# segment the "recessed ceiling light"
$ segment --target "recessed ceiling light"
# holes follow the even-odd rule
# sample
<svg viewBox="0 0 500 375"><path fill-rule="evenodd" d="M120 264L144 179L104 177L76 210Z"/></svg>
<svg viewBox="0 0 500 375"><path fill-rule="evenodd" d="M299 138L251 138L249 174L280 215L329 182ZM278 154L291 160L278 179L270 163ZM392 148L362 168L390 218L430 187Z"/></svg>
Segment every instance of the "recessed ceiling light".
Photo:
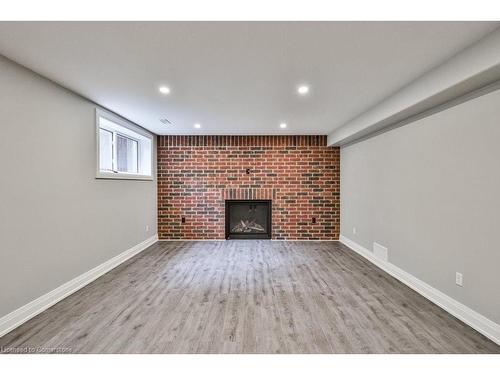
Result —
<svg viewBox="0 0 500 375"><path fill-rule="evenodd" d="M171 91L169 87L167 86L160 86L159 88L159 92L165 95L168 95L170 92Z"/></svg>
<svg viewBox="0 0 500 375"><path fill-rule="evenodd" d="M297 92L301 95L304 95L308 93L309 91L309 86L305 85L301 85L297 88Z"/></svg>
<svg viewBox="0 0 500 375"><path fill-rule="evenodd" d="M195 122L194 127L198 129L201 128L201 124L200 123L196 123Z"/></svg>
<svg viewBox="0 0 500 375"><path fill-rule="evenodd" d="M287 124L285 123L281 123L280 125L280 129L281 128L283 129L287 127Z"/></svg>

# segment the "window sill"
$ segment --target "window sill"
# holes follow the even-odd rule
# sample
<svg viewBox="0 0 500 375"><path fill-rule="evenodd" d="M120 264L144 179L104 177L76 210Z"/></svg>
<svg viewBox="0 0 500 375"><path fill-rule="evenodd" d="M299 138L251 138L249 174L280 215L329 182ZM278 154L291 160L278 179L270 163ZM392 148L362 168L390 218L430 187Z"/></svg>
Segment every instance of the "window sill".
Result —
<svg viewBox="0 0 500 375"><path fill-rule="evenodd" d="M96 175L96 179L106 179L127 180L134 180L149 181L153 181L153 176L143 175L129 174L109 173L105 173L101 172Z"/></svg>

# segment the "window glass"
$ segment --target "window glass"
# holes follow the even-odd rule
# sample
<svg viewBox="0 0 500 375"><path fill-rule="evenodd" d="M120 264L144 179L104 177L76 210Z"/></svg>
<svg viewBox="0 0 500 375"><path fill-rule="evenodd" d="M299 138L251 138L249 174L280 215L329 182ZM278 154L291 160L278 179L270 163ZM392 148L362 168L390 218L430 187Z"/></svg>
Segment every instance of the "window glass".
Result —
<svg viewBox="0 0 500 375"><path fill-rule="evenodd" d="M138 173L138 142L129 138L123 136L119 134L116 135L117 157L117 172Z"/></svg>
<svg viewBox="0 0 500 375"><path fill-rule="evenodd" d="M101 128L99 130L100 134L99 138L100 142L99 149L100 155L100 171L113 171L113 133L107 130Z"/></svg>
<svg viewBox="0 0 500 375"><path fill-rule="evenodd" d="M104 111L96 109L97 149L97 178L120 179L143 179L152 180L153 150L153 143L154 139L152 135L146 132L141 128L124 120Z"/></svg>

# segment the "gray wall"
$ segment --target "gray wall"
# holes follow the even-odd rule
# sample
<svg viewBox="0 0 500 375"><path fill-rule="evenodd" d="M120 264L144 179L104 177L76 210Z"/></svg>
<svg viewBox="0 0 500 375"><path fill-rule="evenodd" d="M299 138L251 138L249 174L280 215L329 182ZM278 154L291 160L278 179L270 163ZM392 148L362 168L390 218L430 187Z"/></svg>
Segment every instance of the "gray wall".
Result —
<svg viewBox="0 0 500 375"><path fill-rule="evenodd" d="M390 262L496 322L500 324L500 243L498 235L500 228L500 91L496 91L418 121L341 149L341 234L370 250L374 241L388 247ZM455 286L455 271L464 273L464 287Z"/></svg>
<svg viewBox="0 0 500 375"><path fill-rule="evenodd" d="M0 57L0 239L0 317L12 311L156 234L156 181L95 180L96 156L95 105L15 64ZM150 231L146 232L145 225L150 225Z"/></svg>

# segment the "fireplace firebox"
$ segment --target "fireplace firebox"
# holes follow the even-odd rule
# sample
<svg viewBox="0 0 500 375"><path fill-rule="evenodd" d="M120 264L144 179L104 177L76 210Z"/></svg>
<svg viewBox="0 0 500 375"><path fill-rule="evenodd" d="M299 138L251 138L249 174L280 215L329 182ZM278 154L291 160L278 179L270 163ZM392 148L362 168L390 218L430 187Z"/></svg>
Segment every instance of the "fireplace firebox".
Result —
<svg viewBox="0 0 500 375"><path fill-rule="evenodd" d="M226 239L271 239L271 220L272 216L271 211L271 200L226 200L225 203L225 228Z"/></svg>

